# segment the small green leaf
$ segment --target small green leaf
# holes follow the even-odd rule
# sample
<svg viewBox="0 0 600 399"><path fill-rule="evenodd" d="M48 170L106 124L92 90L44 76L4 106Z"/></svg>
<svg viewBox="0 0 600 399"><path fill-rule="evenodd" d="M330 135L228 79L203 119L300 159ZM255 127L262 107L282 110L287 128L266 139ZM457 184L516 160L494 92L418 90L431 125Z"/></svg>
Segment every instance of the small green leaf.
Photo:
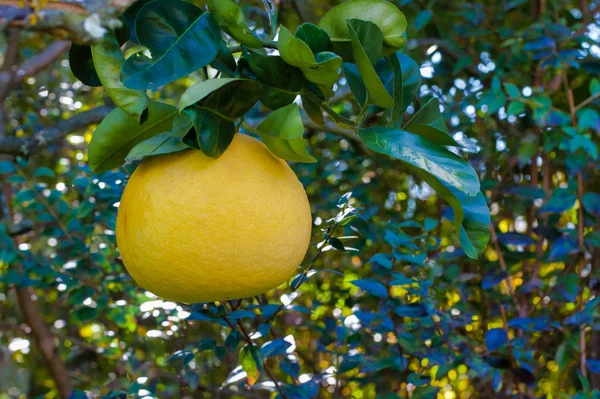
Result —
<svg viewBox="0 0 600 399"><path fill-rule="evenodd" d="M600 96L600 82L597 78L593 78L590 82L589 87L590 94L593 96Z"/></svg>
<svg viewBox="0 0 600 399"><path fill-rule="evenodd" d="M36 168L33 174L34 177L48 177L52 178L56 177L56 176L55 172L51 169L47 167L39 167L37 168Z"/></svg>
<svg viewBox="0 0 600 399"><path fill-rule="evenodd" d="M432 97L426 104L421 107L409 121L404 128L407 130L414 124L421 124L431 126L443 132L448 132L442 115L440 111L439 102L438 98Z"/></svg>
<svg viewBox="0 0 600 399"><path fill-rule="evenodd" d="M16 169L14 165L11 161L4 160L0 160L0 174L8 174L16 172Z"/></svg>
<svg viewBox="0 0 600 399"><path fill-rule="evenodd" d="M504 87L505 87L507 93L511 99L515 99L519 98L521 93L517 86L513 84L509 83L504 83Z"/></svg>
<svg viewBox="0 0 600 399"><path fill-rule="evenodd" d="M519 101L511 101L509 105L508 104L507 113L509 115L517 115L523 113L526 109L526 105L523 103Z"/></svg>
<svg viewBox="0 0 600 399"><path fill-rule="evenodd" d="M426 9L418 13L414 20L414 26L417 31L418 31L430 21L432 17L432 13L430 10Z"/></svg>
<svg viewBox="0 0 600 399"><path fill-rule="evenodd" d="M137 38L140 44L147 47L151 54L151 58L147 57L144 52L135 53L126 60L121 73L121 79L126 86L133 89L154 89L183 77L211 63L219 53L221 39L219 26L213 17L192 4L181 0L171 0L169 1L152 1L143 6L137 15L135 29Z"/></svg>
<svg viewBox="0 0 600 399"><path fill-rule="evenodd" d="M392 122L400 121L406 109L414 99L420 88L421 78L420 69L417 63L409 57L401 52L397 53L388 57L394 72L394 106L392 116Z"/></svg>
<svg viewBox="0 0 600 399"><path fill-rule="evenodd" d="M435 176L447 185L455 188L459 191L474 197L480 190L478 177L470 164L448 150L417 135L403 130L380 127L373 127L358 130L361 138L369 148L376 152L384 154L400 160L418 169L423 170Z"/></svg>
<svg viewBox="0 0 600 399"><path fill-rule="evenodd" d="M230 120L223 117L209 109L194 106L187 109L183 112L191 118L194 128L184 139L185 143L201 150L206 155L213 158L218 158L227 149L234 137L236 132L234 123Z"/></svg>
<svg viewBox="0 0 600 399"><path fill-rule="evenodd" d="M177 113L177 109L169 104L151 101L148 108L149 116L147 122L140 126L137 118L129 116L118 108L105 117L95 131L89 146L88 155L90 167L96 173L104 172L122 165L132 148L139 143L158 134L171 130L173 119Z"/></svg>
<svg viewBox="0 0 600 399"><path fill-rule="evenodd" d="M394 4L383 0L352 0L335 7L325 14L319 23L319 27L327 32L331 40L335 53L341 56L347 62L354 62L354 54L351 36L347 23L348 19L359 19L372 22L383 32L383 45L381 56L387 56L392 54L406 46L405 34L407 23L405 16Z"/></svg>
<svg viewBox="0 0 600 399"><path fill-rule="evenodd" d="M173 133L169 132L164 132L141 142L133 147L125 159L127 161L132 161L139 160L145 157L150 156L162 155L182 151L190 148L178 137L174 137Z"/></svg>
<svg viewBox="0 0 600 399"><path fill-rule="evenodd" d="M86 45L81 45L72 43L69 52L69 65L74 76L86 85L94 87L101 86L102 84L95 69L90 46Z"/></svg>
<svg viewBox="0 0 600 399"><path fill-rule="evenodd" d="M355 61L368 93L367 100L368 102L383 108L391 108L395 105L390 94L386 89L376 72L369 54L373 57L376 51L381 48L381 33L377 34L378 27L371 22L354 19L347 22L351 38ZM365 48L370 48L369 53L365 52Z"/></svg>
<svg viewBox="0 0 600 399"><path fill-rule="evenodd" d="M315 104L304 96L301 97L303 107L306 113L310 118L314 122L322 127L324 124L324 118L322 110Z"/></svg>
<svg viewBox="0 0 600 399"><path fill-rule="evenodd" d="M103 40L91 47L91 51L94 65L100 80L107 93L119 108L123 110L126 114L136 117L140 121L142 114L147 108L150 100L144 91L128 88L121 82L120 76L125 60L113 31L103 36Z"/></svg>
<svg viewBox="0 0 600 399"><path fill-rule="evenodd" d="M315 56L309 46L304 41L293 36L285 27L281 26L279 36L278 45L278 49L282 58L286 63L299 68L307 79L319 85L327 87L331 87L337 80L342 62L341 58L335 54L330 52L325 52L319 53Z"/></svg>
<svg viewBox="0 0 600 399"><path fill-rule="evenodd" d="M304 23L297 28L295 35L295 37L305 42L309 47L314 54L331 51L332 47L331 42L329 36L326 31L311 23Z"/></svg>
<svg viewBox="0 0 600 399"><path fill-rule="evenodd" d="M277 156L284 159L295 162L316 162L315 158L311 156L308 152L306 143L303 138L304 129L300 113L299 108L296 104L291 104L273 112L258 126L257 130L266 146Z"/></svg>
<svg viewBox="0 0 600 399"><path fill-rule="evenodd" d="M248 384L251 386L255 384L258 380L260 376L262 369L262 362L259 355L259 348L255 345L245 345L242 349L240 355L240 362L243 370L246 372L247 376Z"/></svg>
<svg viewBox="0 0 600 399"><path fill-rule="evenodd" d="M252 48L262 48L263 43L248 26L242 10L236 3L230 0L208 0L207 3L209 11L214 17L218 24L237 41L246 46Z"/></svg>

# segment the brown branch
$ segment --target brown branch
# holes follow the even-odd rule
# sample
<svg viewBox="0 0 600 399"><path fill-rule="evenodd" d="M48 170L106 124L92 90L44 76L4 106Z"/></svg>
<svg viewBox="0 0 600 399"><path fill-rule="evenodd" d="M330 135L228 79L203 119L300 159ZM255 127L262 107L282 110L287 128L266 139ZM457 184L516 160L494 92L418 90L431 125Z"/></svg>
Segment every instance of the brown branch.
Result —
<svg viewBox="0 0 600 399"><path fill-rule="evenodd" d="M9 6L17 8L33 9L38 8L42 9L64 11L68 11L77 13L82 14L86 13L86 9L80 5L72 3L63 2L57 1L52 1L44 2L43 6L38 6L35 1L31 0L24 1L20 0L0 0L0 5Z"/></svg>
<svg viewBox="0 0 600 399"><path fill-rule="evenodd" d="M26 157L36 153L48 145L56 143L63 139L69 134L75 131L85 128L90 125L99 123L113 108L106 106L100 106L87 111L83 111L68 119L62 120L53 126L46 128L30 137L26 138L8 137L0 137L0 154L6 154Z"/></svg>
<svg viewBox="0 0 600 399"><path fill-rule="evenodd" d="M38 347L45 361L47 368L55 382L57 390L62 398L68 398L72 391L72 383L68 375L66 366L60 357L56 354L56 350L53 336L48 326L44 323L42 315L38 307L32 298L32 290L28 287L17 287L16 291L19 307L23 313L24 319L31 329L31 332Z"/></svg>

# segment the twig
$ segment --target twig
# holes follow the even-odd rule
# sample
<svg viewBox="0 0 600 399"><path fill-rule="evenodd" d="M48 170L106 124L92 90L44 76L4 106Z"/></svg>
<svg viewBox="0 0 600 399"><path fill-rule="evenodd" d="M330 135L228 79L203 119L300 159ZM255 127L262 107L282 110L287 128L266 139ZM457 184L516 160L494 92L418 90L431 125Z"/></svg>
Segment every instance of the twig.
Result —
<svg viewBox="0 0 600 399"><path fill-rule="evenodd" d="M275 385L276 389L283 399L288 399L286 395L281 390L280 384L273 374L265 360L262 364L264 370ZM244 339L248 345L253 346L254 344L251 339L243 324L239 319L236 323L240 330ZM236 330L236 325L232 323L226 315L223 318L230 328L234 331ZM233 310L233 304L229 303L229 304Z"/></svg>

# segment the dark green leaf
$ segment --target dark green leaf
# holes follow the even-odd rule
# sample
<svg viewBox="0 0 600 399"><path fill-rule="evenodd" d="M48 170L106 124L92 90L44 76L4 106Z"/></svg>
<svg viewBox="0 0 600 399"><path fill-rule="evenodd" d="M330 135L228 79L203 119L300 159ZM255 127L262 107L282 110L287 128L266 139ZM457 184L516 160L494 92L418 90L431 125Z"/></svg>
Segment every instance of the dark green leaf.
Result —
<svg viewBox="0 0 600 399"><path fill-rule="evenodd" d="M515 99L520 97L520 91L516 85L509 83L504 83L504 87L505 87L507 93L511 99Z"/></svg>
<svg viewBox="0 0 600 399"><path fill-rule="evenodd" d="M369 54L373 55L377 49L381 47L381 32L374 23L354 19L347 22L352 43L352 47L355 61L367 90L367 102L385 108L392 108L394 105L393 99L376 72ZM371 50L367 53L364 48L375 49L375 51ZM380 33L373 33L378 31Z"/></svg>
<svg viewBox="0 0 600 399"><path fill-rule="evenodd" d="M199 82L185 91L180 99L179 109L182 110L194 104L213 110L218 113L227 118L235 119L244 115L258 101L259 85L255 80L239 78L220 78L218 79L210 79Z"/></svg>
<svg viewBox="0 0 600 399"><path fill-rule="evenodd" d="M269 39L273 39L275 37L277 30L277 9L276 4L274 0L263 0L263 3L267 12L269 16L270 28L270 32Z"/></svg>
<svg viewBox="0 0 600 399"><path fill-rule="evenodd" d="M259 125L257 129L265 145L277 156L284 159L295 162L316 162L316 159L311 156L308 152L306 143L303 138L304 128L298 106L295 104L291 104L273 112Z"/></svg>
<svg viewBox="0 0 600 399"><path fill-rule="evenodd" d="M125 158L134 146L141 142L158 134L171 130L173 119L177 113L177 109L170 105L158 102L150 102L148 110L149 114L148 120L141 127L137 118L129 116L119 109L113 110L100 124L95 131L89 146L88 154L90 167L95 173L103 172L118 167L124 163Z"/></svg>
<svg viewBox="0 0 600 399"><path fill-rule="evenodd" d="M417 63L409 57L398 51L396 54L389 57L390 62L394 72L394 88L393 92L394 98L394 106L392 116L392 122L400 121L404 112L413 100L420 89L421 80L420 69Z"/></svg>
<svg viewBox="0 0 600 399"><path fill-rule="evenodd" d="M240 60L240 76L256 79L264 85L260 88L259 98L262 103L269 108L274 109L280 108L293 102L306 81L300 69L288 64L279 56L267 56L256 53L245 52L243 56Z"/></svg>
<svg viewBox="0 0 600 399"><path fill-rule="evenodd" d="M302 103L304 110L311 120L320 126L324 126L324 119L322 111L319 107L304 96L302 96Z"/></svg>
<svg viewBox="0 0 600 399"><path fill-rule="evenodd" d="M127 161L139 160L147 156L151 156L162 155L181 151L191 148L182 142L181 137L174 137L173 133L169 132L164 132L141 142L133 147L125 159Z"/></svg>
<svg viewBox="0 0 600 399"><path fill-rule="evenodd" d="M300 39L306 43L314 54L331 51L332 48L330 39L328 34L322 29L315 25L311 23L305 23L299 26L295 34L296 38Z"/></svg>
<svg viewBox="0 0 600 399"><path fill-rule="evenodd" d="M74 76L86 85L94 87L101 86L102 84L95 69L90 46L86 45L81 45L72 43L69 52L69 65Z"/></svg>
<svg viewBox="0 0 600 399"><path fill-rule="evenodd" d="M460 147L460 145L447 133L432 126L419 123L414 123L404 129L410 132L416 134L436 144L443 146L451 146Z"/></svg>
<svg viewBox="0 0 600 399"><path fill-rule="evenodd" d="M369 294L381 298L388 298L388 293L387 288L378 280L374 278L367 278L363 279L351 281L352 284L358 287Z"/></svg>
<svg viewBox="0 0 600 399"><path fill-rule="evenodd" d="M7 174L16 172L16 169L14 165L11 161L4 160L0 160L0 174Z"/></svg>
<svg viewBox="0 0 600 399"><path fill-rule="evenodd" d="M126 86L135 89L154 89L185 76L207 65L213 61L219 52L221 42L220 31L218 25L212 16L192 4L179 0L153 1L145 5L138 14L136 21L136 34L139 42L148 48L153 58L149 58L141 53L137 53L128 58L123 67L121 79Z"/></svg>
<svg viewBox="0 0 600 399"><path fill-rule="evenodd" d="M182 367L188 364L193 360L195 356L193 352L189 350L179 350L169 357L166 361L167 363L171 363L175 364L180 367Z"/></svg>
<svg viewBox="0 0 600 399"><path fill-rule="evenodd" d="M99 78L107 93L119 108L123 110L126 114L133 116L140 120L143 112L147 109L150 100L144 91L128 88L121 82L120 77L125 60L115 36L112 32L104 36L103 40L91 47L93 62Z"/></svg>
<svg viewBox="0 0 600 399"><path fill-rule="evenodd" d="M211 63L210 65L222 73L230 76L234 75L237 68L237 65L234 57L231 51L224 40L221 40L218 53L216 57Z"/></svg>
<svg viewBox="0 0 600 399"><path fill-rule="evenodd" d="M344 63L343 68L344 74L347 80L351 90L354 96L361 107L363 107L367 100L367 90L365 86L364 82L361 77L357 65L353 63Z"/></svg>
<svg viewBox="0 0 600 399"><path fill-rule="evenodd" d="M430 10L426 9L418 13L414 20L414 26L417 31L418 31L431 20L432 16L432 12Z"/></svg>
<svg viewBox="0 0 600 399"><path fill-rule="evenodd" d="M236 3L230 0L208 0L207 2L208 8L220 26L236 40L247 47L254 48L262 48L262 42L248 26L242 10Z"/></svg>
<svg viewBox="0 0 600 399"><path fill-rule="evenodd" d="M374 23L383 32L383 45L381 56L391 55L406 45L406 39L404 35L407 25L406 16L393 4L383 0L352 0L335 7L325 14L319 23L319 27L327 32L331 40L335 53L341 56L346 62L353 62L355 56L347 23L348 19L360 19Z"/></svg>
<svg viewBox="0 0 600 399"><path fill-rule="evenodd" d="M209 109L194 106L186 109L184 113L190 116L193 123L194 130L189 133L184 140L187 144L200 149L206 155L213 158L218 158L227 149L236 133L234 123L230 120L223 117Z"/></svg>

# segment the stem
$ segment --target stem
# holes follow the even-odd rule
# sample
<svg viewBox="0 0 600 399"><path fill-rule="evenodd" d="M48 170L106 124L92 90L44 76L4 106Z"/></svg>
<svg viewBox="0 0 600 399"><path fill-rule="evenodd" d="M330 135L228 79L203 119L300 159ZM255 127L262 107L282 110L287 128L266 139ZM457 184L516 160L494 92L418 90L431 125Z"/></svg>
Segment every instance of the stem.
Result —
<svg viewBox="0 0 600 399"><path fill-rule="evenodd" d="M369 102L368 95L365 101L365 103L361 108L361 110L359 114L356 119L356 123L355 121L356 126L361 127L367 114L368 110L370 106Z"/></svg>
<svg viewBox="0 0 600 399"><path fill-rule="evenodd" d="M242 322L238 319L235 325L225 316L223 318L230 328L234 331L236 330L236 324L237 324L244 339L248 345L254 345L249 335ZM269 377L273 382L280 396L284 399L288 399L281 389L279 382L270 369L266 361L263 361L262 366L265 371ZM230 305L233 309L233 304L230 303Z"/></svg>
<svg viewBox="0 0 600 399"><path fill-rule="evenodd" d="M267 40L268 41L263 41L263 46L264 48L277 49L277 43L279 42L275 41ZM235 45L227 48L233 53L238 53L243 51L243 46L241 45Z"/></svg>
<svg viewBox="0 0 600 399"><path fill-rule="evenodd" d="M329 115L335 122L340 124L345 127L355 130L357 127L353 121L341 115L336 112L326 104L317 96L309 90L303 89L301 95L306 98L312 102L317 105Z"/></svg>

